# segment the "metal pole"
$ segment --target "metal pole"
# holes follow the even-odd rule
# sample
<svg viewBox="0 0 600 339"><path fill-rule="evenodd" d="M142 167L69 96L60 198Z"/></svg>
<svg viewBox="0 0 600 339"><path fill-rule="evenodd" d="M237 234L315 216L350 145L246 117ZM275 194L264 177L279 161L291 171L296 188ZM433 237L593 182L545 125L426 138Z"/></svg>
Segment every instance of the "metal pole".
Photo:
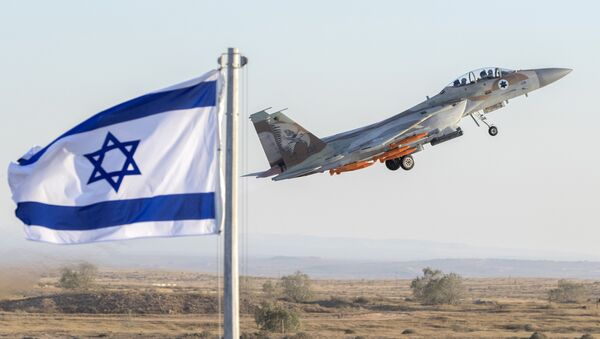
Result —
<svg viewBox="0 0 600 339"><path fill-rule="evenodd" d="M237 141L239 105L238 91L239 69L245 64L246 59L242 58L237 48L228 48L228 52L220 58L221 67L226 67L226 91L227 95L226 106L226 131L225 186L224 227L224 339L236 339L240 338L239 325L239 274L238 251L238 234L237 219L238 199L237 188L238 184L237 153Z"/></svg>

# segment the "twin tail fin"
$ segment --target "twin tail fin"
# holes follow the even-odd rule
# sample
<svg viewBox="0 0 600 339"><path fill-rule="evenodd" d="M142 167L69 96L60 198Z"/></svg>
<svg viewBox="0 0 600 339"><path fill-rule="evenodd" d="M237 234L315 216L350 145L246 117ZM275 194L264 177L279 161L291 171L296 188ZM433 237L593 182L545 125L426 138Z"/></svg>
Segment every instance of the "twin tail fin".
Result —
<svg viewBox="0 0 600 339"><path fill-rule="evenodd" d="M265 110L252 114L250 118L254 125L264 151L271 167L271 173L275 168L282 172L289 168L302 162L312 155L318 153L325 148L326 143L279 111L274 113L270 114Z"/></svg>

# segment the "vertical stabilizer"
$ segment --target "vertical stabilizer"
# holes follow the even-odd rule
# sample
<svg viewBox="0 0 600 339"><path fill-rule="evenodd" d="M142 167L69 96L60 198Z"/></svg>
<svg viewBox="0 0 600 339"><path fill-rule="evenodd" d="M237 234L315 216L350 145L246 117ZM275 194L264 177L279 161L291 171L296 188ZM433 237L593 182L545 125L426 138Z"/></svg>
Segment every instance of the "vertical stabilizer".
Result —
<svg viewBox="0 0 600 339"><path fill-rule="evenodd" d="M269 121L270 115L265 111L261 111L251 115L250 118L253 123L264 151L271 167L272 168L277 166L282 170L286 167L285 166L282 155L280 152L268 121Z"/></svg>
<svg viewBox="0 0 600 339"><path fill-rule="evenodd" d="M269 162L272 167L278 165L284 172L285 169L298 164L305 160L310 156L319 152L325 148L326 143L286 116L280 111L269 115L266 111L260 111L250 116Z"/></svg>

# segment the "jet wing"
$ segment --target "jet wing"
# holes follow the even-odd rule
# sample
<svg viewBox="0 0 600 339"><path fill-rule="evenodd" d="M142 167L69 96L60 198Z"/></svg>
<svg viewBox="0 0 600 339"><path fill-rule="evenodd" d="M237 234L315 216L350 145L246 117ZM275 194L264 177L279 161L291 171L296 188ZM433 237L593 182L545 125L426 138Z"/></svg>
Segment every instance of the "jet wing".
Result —
<svg viewBox="0 0 600 339"><path fill-rule="evenodd" d="M413 113L407 118L411 119L399 124L395 124L386 128L382 131L379 131L377 135L369 135L372 133L366 133L365 138L361 138L348 149L347 152L360 152L364 153L375 148L383 148L395 141L401 139L413 131L417 130L422 127L421 124L433 116L433 114L429 114L425 116L419 116L418 113Z"/></svg>
<svg viewBox="0 0 600 339"><path fill-rule="evenodd" d="M467 102L464 100L456 103L437 106L414 112L412 112L401 119L389 123L389 126L382 126L377 133L376 137L368 138L370 133L366 134L367 138L363 142L348 149L349 152L361 151L364 152L376 148L384 148L401 140L411 136L410 133L416 133L429 132L429 129L423 125L426 121L440 114L455 112L464 112Z"/></svg>

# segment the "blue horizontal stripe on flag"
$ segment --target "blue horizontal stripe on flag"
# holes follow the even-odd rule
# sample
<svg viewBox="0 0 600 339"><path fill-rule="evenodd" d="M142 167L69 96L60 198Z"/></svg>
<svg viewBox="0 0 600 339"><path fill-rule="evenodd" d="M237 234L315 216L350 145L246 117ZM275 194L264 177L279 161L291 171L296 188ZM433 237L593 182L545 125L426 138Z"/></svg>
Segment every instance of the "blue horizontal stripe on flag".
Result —
<svg viewBox="0 0 600 339"><path fill-rule="evenodd" d="M182 88L169 91L147 94L125 102L101 112L95 115L68 131L56 139L51 143L27 159L22 158L17 161L21 165L28 165L37 161L46 151L52 144L65 137L76 134L86 132L103 127L173 110L188 109L198 107L208 107L216 105L216 96L217 86L216 81L206 81L190 87Z"/></svg>
<svg viewBox="0 0 600 339"><path fill-rule="evenodd" d="M52 205L36 202L22 202L17 204L16 216L27 225L43 226L55 230L82 231L141 222L184 220L215 219L215 194L211 193L198 193L167 195L145 198L122 200L116 200L101 202L85 206L66 206Z"/></svg>

